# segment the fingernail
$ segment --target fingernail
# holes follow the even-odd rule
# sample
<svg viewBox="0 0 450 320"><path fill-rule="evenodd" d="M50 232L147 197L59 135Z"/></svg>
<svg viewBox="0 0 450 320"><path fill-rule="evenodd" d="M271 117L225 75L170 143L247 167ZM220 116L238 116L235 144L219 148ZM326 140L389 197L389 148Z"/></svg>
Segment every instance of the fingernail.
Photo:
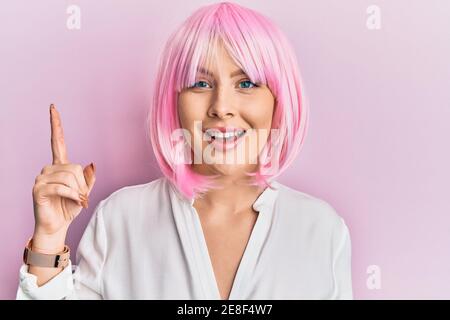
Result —
<svg viewBox="0 0 450 320"><path fill-rule="evenodd" d="M82 202L81 200L81 204L83 208L87 208L88 206L87 200L83 200Z"/></svg>
<svg viewBox="0 0 450 320"><path fill-rule="evenodd" d="M77 200L75 200L79 206L83 206L83 200L79 195L79 199Z"/></svg>
<svg viewBox="0 0 450 320"><path fill-rule="evenodd" d="M88 199L87 195L85 195L81 193L79 193L79 197L82 201L86 201Z"/></svg>
<svg viewBox="0 0 450 320"><path fill-rule="evenodd" d="M89 203L89 199L88 196L81 193L79 193L79 197L81 201L81 203L84 208L88 208Z"/></svg>
<svg viewBox="0 0 450 320"><path fill-rule="evenodd" d="M95 174L95 172L96 168L94 163L92 161L90 165L92 170Z"/></svg>

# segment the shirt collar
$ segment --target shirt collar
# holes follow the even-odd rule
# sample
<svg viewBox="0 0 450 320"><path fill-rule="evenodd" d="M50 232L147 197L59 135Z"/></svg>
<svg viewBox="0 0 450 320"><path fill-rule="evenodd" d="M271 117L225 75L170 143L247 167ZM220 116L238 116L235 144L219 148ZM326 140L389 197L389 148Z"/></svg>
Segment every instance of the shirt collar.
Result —
<svg viewBox="0 0 450 320"><path fill-rule="evenodd" d="M253 204L252 207L255 211L260 212L264 208L272 208L279 193L280 188L281 184L274 180L269 182L270 186L266 187L264 191L260 194ZM186 198L170 180L166 178L166 182L170 185L170 190L176 194L182 201L187 203L192 207L196 199L192 197L190 198Z"/></svg>
<svg viewBox="0 0 450 320"><path fill-rule="evenodd" d="M258 196L258 197L255 201L252 206L254 210L258 212L262 210L263 207L270 208L272 208L278 195L280 187L280 184L276 181L272 181L268 183L272 186L265 187L267 188Z"/></svg>

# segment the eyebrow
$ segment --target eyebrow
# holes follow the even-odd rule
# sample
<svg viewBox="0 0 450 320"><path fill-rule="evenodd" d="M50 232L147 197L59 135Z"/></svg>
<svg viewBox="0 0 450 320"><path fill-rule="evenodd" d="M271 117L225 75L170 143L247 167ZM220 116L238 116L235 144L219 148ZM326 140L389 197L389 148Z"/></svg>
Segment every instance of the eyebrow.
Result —
<svg viewBox="0 0 450 320"><path fill-rule="evenodd" d="M209 76L214 76L212 72L201 67L200 67L196 70L200 73L205 74ZM242 69L237 69L239 70L233 71L230 75L231 79L232 78L239 75L246 74Z"/></svg>

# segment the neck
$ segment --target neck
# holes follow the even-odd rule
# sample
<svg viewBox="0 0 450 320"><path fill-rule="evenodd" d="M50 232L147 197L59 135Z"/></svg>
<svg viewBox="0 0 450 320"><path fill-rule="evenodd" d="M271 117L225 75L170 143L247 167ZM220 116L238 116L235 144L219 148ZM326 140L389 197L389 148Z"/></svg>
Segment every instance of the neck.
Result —
<svg viewBox="0 0 450 320"><path fill-rule="evenodd" d="M242 213L254 212L252 206L256 200L264 190L264 188L257 186L251 186L242 182L242 180L229 177L222 177L217 180L222 189L211 189L200 198L196 199L193 206L197 209L204 209L211 216L221 216L225 215L230 216L236 216Z"/></svg>

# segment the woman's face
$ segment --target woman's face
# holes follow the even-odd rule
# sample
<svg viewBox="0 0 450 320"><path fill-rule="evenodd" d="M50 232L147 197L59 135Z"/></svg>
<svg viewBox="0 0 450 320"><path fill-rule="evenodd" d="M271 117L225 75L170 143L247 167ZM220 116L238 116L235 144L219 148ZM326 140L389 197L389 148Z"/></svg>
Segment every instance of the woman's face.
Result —
<svg viewBox="0 0 450 320"><path fill-rule="evenodd" d="M244 171L255 172L258 167L258 156L267 141L271 127L275 101L274 97L266 85L252 83L248 77L232 59L221 45L209 70L199 70L195 85L180 92L178 98L178 112L182 128L188 131L192 140L188 141L194 153L192 159L193 170L204 175L243 176ZM246 132L241 138L238 132L231 143L212 128L242 128Z"/></svg>

